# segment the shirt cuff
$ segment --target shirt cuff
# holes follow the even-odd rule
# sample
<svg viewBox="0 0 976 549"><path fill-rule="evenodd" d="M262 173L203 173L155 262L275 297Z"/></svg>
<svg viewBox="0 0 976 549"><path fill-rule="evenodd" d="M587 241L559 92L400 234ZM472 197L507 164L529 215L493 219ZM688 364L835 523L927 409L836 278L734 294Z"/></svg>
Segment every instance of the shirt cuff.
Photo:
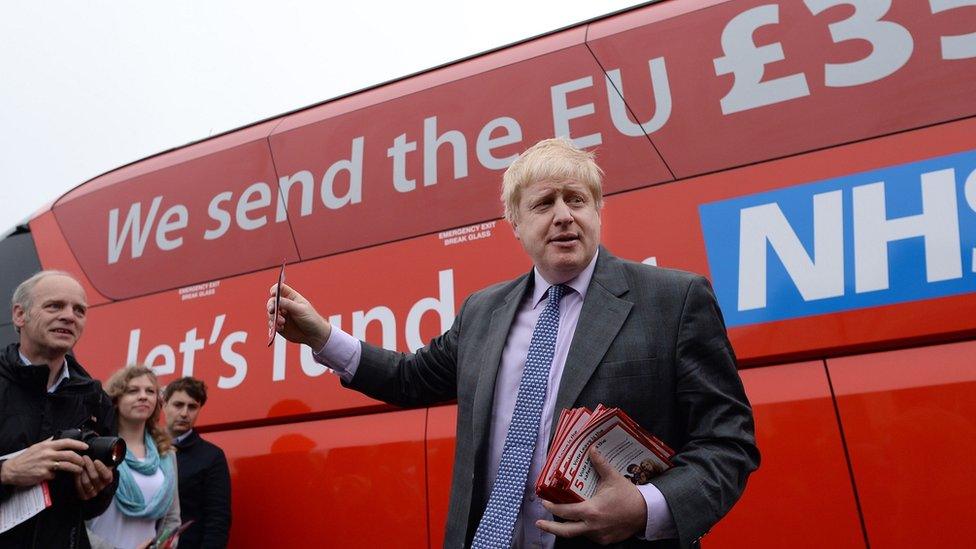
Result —
<svg viewBox="0 0 976 549"><path fill-rule="evenodd" d="M317 351L313 352L313 357L318 363L328 367L335 371L344 383L350 383L356 373L362 352L360 341L335 326L332 326L330 337L322 348Z"/></svg>
<svg viewBox="0 0 976 549"><path fill-rule="evenodd" d="M647 540L674 539L678 537L675 524L666 500L658 488L651 483L636 486L645 500L647 511L647 517L646 526L642 538Z"/></svg>

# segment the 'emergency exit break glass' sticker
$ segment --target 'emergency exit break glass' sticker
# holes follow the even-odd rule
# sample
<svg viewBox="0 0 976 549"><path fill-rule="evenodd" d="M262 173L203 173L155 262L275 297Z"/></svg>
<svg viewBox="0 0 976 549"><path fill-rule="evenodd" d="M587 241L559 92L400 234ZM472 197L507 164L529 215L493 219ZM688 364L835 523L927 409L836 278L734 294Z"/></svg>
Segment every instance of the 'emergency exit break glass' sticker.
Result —
<svg viewBox="0 0 976 549"><path fill-rule="evenodd" d="M699 211L713 283L729 327L739 326L976 292L976 150L701 205Z"/></svg>

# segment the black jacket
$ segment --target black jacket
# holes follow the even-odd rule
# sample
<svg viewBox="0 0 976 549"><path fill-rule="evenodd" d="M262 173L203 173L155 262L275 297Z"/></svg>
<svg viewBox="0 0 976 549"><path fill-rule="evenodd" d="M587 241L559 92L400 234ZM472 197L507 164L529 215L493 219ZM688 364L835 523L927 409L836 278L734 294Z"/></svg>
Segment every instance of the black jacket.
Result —
<svg viewBox="0 0 976 549"><path fill-rule="evenodd" d="M87 426L102 435L116 434L114 406L99 384L69 354L67 361L70 376L51 394L47 394L48 366L23 365L19 356L19 344L8 345L0 354L0 456L17 451L49 438L60 430ZM18 526L0 535L0 547L35 548L89 548L84 520L100 515L111 502L118 484L118 478L94 499L84 502L77 498L73 474L61 473L49 483L52 506ZM6 501L10 494L11 487L0 485L0 501Z"/></svg>
<svg viewBox="0 0 976 549"><path fill-rule="evenodd" d="M192 431L187 438L177 444L177 454L179 478L179 491L182 521L195 520L179 538L179 549L214 548L223 548L227 546L231 520L230 477L227 463L223 450L200 437L196 431Z"/></svg>

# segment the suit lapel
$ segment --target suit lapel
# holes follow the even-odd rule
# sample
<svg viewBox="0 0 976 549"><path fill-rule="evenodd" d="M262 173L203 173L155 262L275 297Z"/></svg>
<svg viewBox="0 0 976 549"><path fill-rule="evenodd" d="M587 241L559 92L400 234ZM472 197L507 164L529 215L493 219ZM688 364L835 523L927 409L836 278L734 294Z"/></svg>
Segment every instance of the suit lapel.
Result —
<svg viewBox="0 0 976 549"><path fill-rule="evenodd" d="M561 409L572 407L609 348L630 313L633 303L620 297L627 293L628 286L619 260L601 247L593 277L587 291L569 352L556 400L550 433L550 442Z"/></svg>
<svg viewBox="0 0 976 549"><path fill-rule="evenodd" d="M490 421L490 414L493 402L494 388L502 354L507 340L508 334L524 294L528 287L532 272L522 278L506 296L504 301L492 313L489 327L485 339L485 351L479 374L472 412L472 431L476 448L475 455L484 455Z"/></svg>

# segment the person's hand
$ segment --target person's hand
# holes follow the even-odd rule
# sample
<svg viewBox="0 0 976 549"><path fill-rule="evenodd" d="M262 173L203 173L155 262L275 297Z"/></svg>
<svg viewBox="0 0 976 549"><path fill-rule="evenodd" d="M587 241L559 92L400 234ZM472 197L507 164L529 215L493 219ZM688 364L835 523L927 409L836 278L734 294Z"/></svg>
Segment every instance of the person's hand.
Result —
<svg viewBox="0 0 976 549"><path fill-rule="evenodd" d="M74 474L80 473L84 464L83 458L79 453L87 449L88 445L81 441L70 439L48 439L30 446L16 457L6 460L0 470L0 482L7 485L24 486L32 486L54 478L57 472L62 471Z"/></svg>
<svg viewBox="0 0 976 549"><path fill-rule="evenodd" d="M270 297L267 303L268 324L289 341L307 345L314 351L318 351L325 345L331 333L331 326L314 308L311 303L295 290L283 283L281 287L281 296L277 318L273 320L276 284L270 287Z"/></svg>
<svg viewBox="0 0 976 549"><path fill-rule="evenodd" d="M571 537L584 536L600 544L608 544L624 540L644 532L647 518L646 502L638 489L632 482L610 466L603 456L595 450L590 450L589 458L600 477L600 484L592 498L584 502L569 504L557 504L543 500L544 507L551 513L568 521L562 522L540 520L535 523L540 529L560 537Z"/></svg>
<svg viewBox="0 0 976 549"><path fill-rule="evenodd" d="M82 456L83 464L81 472L75 475L75 484L78 497L82 500L88 500L95 497L107 486L113 482L115 472L100 461L94 460L87 456Z"/></svg>

